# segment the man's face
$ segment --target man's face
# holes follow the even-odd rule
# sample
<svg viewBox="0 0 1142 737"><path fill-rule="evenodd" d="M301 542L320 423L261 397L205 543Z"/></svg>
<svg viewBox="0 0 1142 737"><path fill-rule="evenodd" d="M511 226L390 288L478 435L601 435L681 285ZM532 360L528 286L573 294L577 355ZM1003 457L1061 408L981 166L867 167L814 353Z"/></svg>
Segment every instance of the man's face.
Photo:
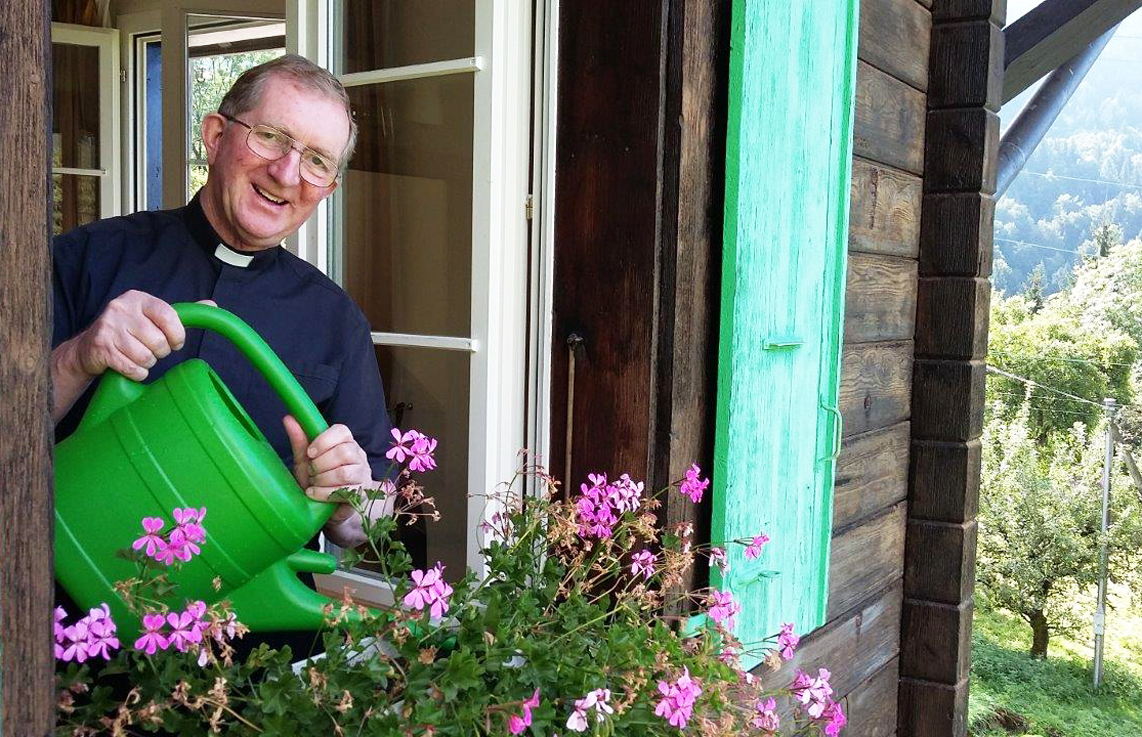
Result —
<svg viewBox="0 0 1142 737"><path fill-rule="evenodd" d="M313 212L319 202L336 189L336 183L328 187L318 187L301 178L299 166L300 152L295 149L274 162L261 158L246 145L248 128L213 114L203 121L203 138L208 152L209 174L203 193L204 207L219 235L235 247L244 250L259 250L276 245L285 237L295 232ZM235 116L249 125L268 125L287 133L300 144L323 153L331 160L339 161L349 137L349 122L343 105L340 101L301 86L289 79L275 76L265 81L258 107Z"/></svg>

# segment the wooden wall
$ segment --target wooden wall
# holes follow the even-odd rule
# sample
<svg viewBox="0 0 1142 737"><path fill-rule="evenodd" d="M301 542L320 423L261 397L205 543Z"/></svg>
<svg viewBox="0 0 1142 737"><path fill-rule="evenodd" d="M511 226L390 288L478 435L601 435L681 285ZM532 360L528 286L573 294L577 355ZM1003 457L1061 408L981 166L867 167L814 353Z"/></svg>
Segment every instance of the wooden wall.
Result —
<svg viewBox="0 0 1142 737"><path fill-rule="evenodd" d="M926 0L861 0L844 346L840 389L844 440L836 471L827 624L804 639L796 657L768 679L777 684L791 679L794 668L828 667L834 674L835 697L847 696L850 720L845 737L896 735L900 639L908 484L911 404L929 48L932 17Z"/></svg>

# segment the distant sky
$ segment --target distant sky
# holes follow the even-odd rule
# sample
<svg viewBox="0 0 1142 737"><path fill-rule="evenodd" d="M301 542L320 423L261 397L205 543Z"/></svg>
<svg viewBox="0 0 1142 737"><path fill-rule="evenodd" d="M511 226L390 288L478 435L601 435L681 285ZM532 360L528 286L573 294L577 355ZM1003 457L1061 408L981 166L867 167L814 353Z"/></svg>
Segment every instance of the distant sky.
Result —
<svg viewBox="0 0 1142 737"><path fill-rule="evenodd" d="M1125 83L1136 84L1142 64L1142 10L1135 12L1123 22L1109 44L1090 71L1088 75L1120 75ZM1005 130L1039 85L1035 85L1031 89L1015 98L1001 109L1001 127ZM1008 0L1007 9L1007 23L1010 24L1039 4L1041 0Z"/></svg>

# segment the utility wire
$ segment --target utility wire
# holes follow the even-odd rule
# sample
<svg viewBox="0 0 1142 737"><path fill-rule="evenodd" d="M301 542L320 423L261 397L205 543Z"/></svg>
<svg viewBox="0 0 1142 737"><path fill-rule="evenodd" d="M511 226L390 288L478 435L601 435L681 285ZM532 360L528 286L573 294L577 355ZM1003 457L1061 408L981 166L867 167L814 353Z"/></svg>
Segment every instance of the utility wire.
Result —
<svg viewBox="0 0 1142 737"><path fill-rule="evenodd" d="M998 237L994 237L993 240L996 241L1018 245L1038 248L1065 253L1082 255L1082 252L1076 250L1066 249L1039 244L1016 240Z"/></svg>
<svg viewBox="0 0 1142 737"><path fill-rule="evenodd" d="M1067 398L1102 408L1104 405L1100 402L1096 402L1058 389L1041 384L1032 380L1003 370L989 364L986 367L988 372L994 373L1000 375L1022 382L1030 386L1034 386Z"/></svg>
<svg viewBox="0 0 1142 737"><path fill-rule="evenodd" d="M1108 180L1077 177L1048 173L1037 172L1023 170L1020 174L1036 176L1051 179L1059 179L1082 182L1113 185L1138 189L1142 189L1142 185L1124 182Z"/></svg>
<svg viewBox="0 0 1142 737"><path fill-rule="evenodd" d="M1073 357L1038 356L1023 358L1027 360L1038 362L1045 361L1057 361L1090 364L1100 366L1134 366L1136 363L1126 362L1105 362L1088 359ZM1013 356L1014 354L1009 353L992 349L988 353L1003 356Z"/></svg>

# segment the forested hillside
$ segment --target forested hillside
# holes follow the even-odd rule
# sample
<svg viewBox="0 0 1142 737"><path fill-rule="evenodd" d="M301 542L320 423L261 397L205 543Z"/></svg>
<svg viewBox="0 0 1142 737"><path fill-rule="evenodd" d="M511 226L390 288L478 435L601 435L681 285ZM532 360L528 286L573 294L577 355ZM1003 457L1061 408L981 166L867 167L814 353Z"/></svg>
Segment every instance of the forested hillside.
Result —
<svg viewBox="0 0 1142 737"><path fill-rule="evenodd" d="M994 284L1007 295L1028 290L1048 296L1068 284L1075 266L1086 255L1105 254L1109 246L1142 236L1142 76L1131 59L1142 45L1142 40L1124 27L1103 54L1005 196L996 205ZM1002 110L1004 128L1010 124L1019 105L1018 98Z"/></svg>

